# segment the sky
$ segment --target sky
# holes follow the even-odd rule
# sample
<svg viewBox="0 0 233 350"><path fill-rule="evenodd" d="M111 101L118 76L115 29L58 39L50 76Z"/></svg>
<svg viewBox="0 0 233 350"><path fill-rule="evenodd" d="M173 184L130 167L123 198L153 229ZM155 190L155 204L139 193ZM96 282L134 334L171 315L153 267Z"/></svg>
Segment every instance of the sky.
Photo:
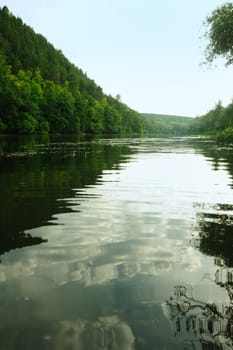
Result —
<svg viewBox="0 0 233 350"><path fill-rule="evenodd" d="M14 15L20 17L38 33L43 35L73 63L80 68L103 89L105 93L113 96L120 95L123 102L139 112L180 115L195 117L207 113L220 99L225 106L233 100L233 67L225 67L224 61L220 60L212 67L202 65L206 43L202 37L205 30L203 23L206 17L217 7L227 2L219 0L93 0L0 0L0 7L7 6Z"/></svg>

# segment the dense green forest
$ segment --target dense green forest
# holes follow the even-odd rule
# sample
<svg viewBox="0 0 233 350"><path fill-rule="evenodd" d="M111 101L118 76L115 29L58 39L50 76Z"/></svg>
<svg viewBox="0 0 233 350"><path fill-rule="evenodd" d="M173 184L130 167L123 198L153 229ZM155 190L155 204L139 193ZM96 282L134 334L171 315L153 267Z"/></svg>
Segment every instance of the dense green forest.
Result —
<svg viewBox="0 0 233 350"><path fill-rule="evenodd" d="M32 28L23 23L22 19L15 17L5 5L0 11L0 133L15 134L60 133L105 134L115 134L122 135L131 134L162 135L207 134L215 135L221 141L233 142L233 102L226 107L222 106L220 102L210 111L206 115L193 119L188 117L172 116L146 113L141 114L133 110L116 98L105 94L100 87L81 70L69 61L60 50L55 49L42 35L36 34ZM207 19L210 26L210 48L216 46L211 35L218 23L217 19L223 17L223 24L226 25L224 21L225 11L227 15L233 6L223 6L219 11L213 12L213 16ZM211 60L218 54L212 53ZM218 41L222 43L222 36Z"/></svg>
<svg viewBox="0 0 233 350"><path fill-rule="evenodd" d="M182 116L169 115L159 114L152 114L144 113L143 115L142 113L144 120L144 133L146 134L165 135L183 135L189 133L190 128L191 124L192 126L193 118Z"/></svg>
<svg viewBox="0 0 233 350"><path fill-rule="evenodd" d="M102 89L81 70L67 60L60 50L56 50L42 35L36 34L32 28L25 24L21 19L16 17L4 6L0 11L0 133L30 134L47 132L54 133L78 133L99 134L103 133L114 134L140 134L143 130L143 119L141 115L117 99L103 93Z"/></svg>
<svg viewBox="0 0 233 350"><path fill-rule="evenodd" d="M219 141L233 142L233 102L232 102L224 108L219 100L214 108L204 115L199 117L195 118L192 125L191 130L192 133L213 135Z"/></svg>

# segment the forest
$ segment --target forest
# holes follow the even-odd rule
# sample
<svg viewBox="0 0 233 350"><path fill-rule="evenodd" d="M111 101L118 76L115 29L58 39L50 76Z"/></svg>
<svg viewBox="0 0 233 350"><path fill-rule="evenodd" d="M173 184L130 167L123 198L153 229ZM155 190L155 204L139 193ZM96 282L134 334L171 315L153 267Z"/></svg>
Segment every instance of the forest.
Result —
<svg viewBox="0 0 233 350"><path fill-rule="evenodd" d="M0 133L15 134L56 133L109 134L141 134L143 130L143 117L116 98L105 94L100 87L81 70L69 61L60 50L55 49L42 35L36 34L32 28L25 24L20 18L15 17L5 5L0 11Z"/></svg>
<svg viewBox="0 0 233 350"><path fill-rule="evenodd" d="M142 115L144 119L144 133L147 135L173 135L171 136L185 135L189 134L193 122L193 118L184 116L169 115L159 114L155 114L143 113Z"/></svg>
<svg viewBox="0 0 233 350"><path fill-rule="evenodd" d="M224 108L219 101L213 109L204 115L193 119L185 117L143 113L141 114L122 103L119 96L113 97L104 93L102 89L79 68L73 64L43 36L34 32L32 28L23 22L21 18L15 17L5 5L0 10L0 134L17 134L66 133L83 134L152 135L167 135L206 134L214 136L220 141L233 142L233 102ZM209 42L206 52L206 62L211 62L218 56L223 56L229 65L233 63L232 38L226 35L233 24L232 4L227 4L215 10L207 20L208 29L207 34Z"/></svg>
<svg viewBox="0 0 233 350"><path fill-rule="evenodd" d="M214 108L209 111L205 115L195 118L191 126L190 132L196 134L203 134L212 136L221 142L233 142L233 101L225 107L222 105L221 101L218 101Z"/></svg>

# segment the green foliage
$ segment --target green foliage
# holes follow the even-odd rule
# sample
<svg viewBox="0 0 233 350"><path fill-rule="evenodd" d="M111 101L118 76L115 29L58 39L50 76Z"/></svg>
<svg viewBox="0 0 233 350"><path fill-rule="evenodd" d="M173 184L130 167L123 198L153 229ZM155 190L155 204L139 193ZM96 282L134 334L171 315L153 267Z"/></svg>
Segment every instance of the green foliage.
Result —
<svg viewBox="0 0 233 350"><path fill-rule="evenodd" d="M196 132L197 133L210 133L223 129L226 125L226 121L224 117L224 109L222 106L221 102L219 101L212 110L209 111L206 115L196 118L192 126L192 130Z"/></svg>
<svg viewBox="0 0 233 350"><path fill-rule="evenodd" d="M207 30L205 35L208 41L208 45L206 49L206 58L207 62L212 62L216 57L221 56L226 60L226 65L233 64L233 34L232 36L233 30L233 5L230 1L214 10L210 16L208 16L206 20Z"/></svg>
<svg viewBox="0 0 233 350"><path fill-rule="evenodd" d="M209 134L217 137L218 141L224 142L222 141L228 142L232 139L233 119L233 101L227 107L223 107L220 101L219 101L214 108L204 115L195 119L192 125L192 132L194 133Z"/></svg>
<svg viewBox="0 0 233 350"><path fill-rule="evenodd" d="M217 133L216 136L218 142L227 143L233 143L233 127L228 127L223 130Z"/></svg>
<svg viewBox="0 0 233 350"><path fill-rule="evenodd" d="M18 130L20 134L32 134L36 132L38 123L36 119L31 115L27 112L21 114L17 124L17 130Z"/></svg>
<svg viewBox="0 0 233 350"><path fill-rule="evenodd" d="M170 135L183 135L188 133L191 125L193 121L193 118L181 116L167 115L153 114L149 114L145 113L143 114L144 120L144 132L145 134Z"/></svg>
<svg viewBox="0 0 233 350"><path fill-rule="evenodd" d="M143 119L140 114L128 108L125 104L121 103L119 97L115 98L105 95L100 87L84 73L65 58L61 51L57 50L41 35L35 33L33 29L23 23L21 19L12 15L7 8L3 7L0 11L0 132L27 134L50 132L51 133L87 133L94 134L109 133L120 134L124 133L139 134L143 132Z"/></svg>
<svg viewBox="0 0 233 350"><path fill-rule="evenodd" d="M233 2L229 2L215 9L206 19L205 23L207 27L205 35L208 41L208 45L205 53L207 62L210 63L215 59L220 56L224 58L227 66L233 63ZM231 143L233 139L232 135L233 125L233 102L226 107L223 107L220 101L219 101L214 108L204 115L195 119L191 125L190 132L195 133L201 133L211 135L216 137L218 141Z"/></svg>
<svg viewBox="0 0 233 350"><path fill-rule="evenodd" d="M3 133L5 131L6 127L6 126L1 119L0 117L0 133Z"/></svg>
<svg viewBox="0 0 233 350"><path fill-rule="evenodd" d="M115 134L120 133L121 129L122 116L121 116L120 112L111 106L106 104L104 111L104 120L105 130L107 134Z"/></svg>

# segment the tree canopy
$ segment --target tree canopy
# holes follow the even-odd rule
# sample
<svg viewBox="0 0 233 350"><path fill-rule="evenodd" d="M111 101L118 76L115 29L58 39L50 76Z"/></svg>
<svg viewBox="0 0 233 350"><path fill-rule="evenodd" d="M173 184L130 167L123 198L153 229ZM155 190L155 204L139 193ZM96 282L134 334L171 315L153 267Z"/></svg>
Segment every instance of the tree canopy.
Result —
<svg viewBox="0 0 233 350"><path fill-rule="evenodd" d="M205 37L207 38L208 42L205 53L206 63L212 63L216 58L221 57L225 60L226 66L233 64L233 2L228 2L218 7L212 12L210 16L207 16L205 23L206 27ZM221 101L218 102L214 108L204 115L195 119L191 128L191 132L198 133L206 133L217 137L218 140L222 142L233 143L233 101L225 107L222 106Z"/></svg>
<svg viewBox="0 0 233 350"><path fill-rule="evenodd" d="M25 24L21 19L16 17L4 6L0 11L0 133L28 134L49 132L54 133L72 133L99 134L105 133L114 134L141 134L143 127L143 120L141 115L124 104L119 97L114 98L105 94L100 87L81 70L69 61L60 50L56 50L42 35L36 34L32 28Z"/></svg>
<svg viewBox="0 0 233 350"><path fill-rule="evenodd" d="M205 35L208 41L205 53L206 61L210 63L218 57L224 57L227 66L233 63L233 3L229 2L217 8L207 17L205 22L207 29Z"/></svg>

